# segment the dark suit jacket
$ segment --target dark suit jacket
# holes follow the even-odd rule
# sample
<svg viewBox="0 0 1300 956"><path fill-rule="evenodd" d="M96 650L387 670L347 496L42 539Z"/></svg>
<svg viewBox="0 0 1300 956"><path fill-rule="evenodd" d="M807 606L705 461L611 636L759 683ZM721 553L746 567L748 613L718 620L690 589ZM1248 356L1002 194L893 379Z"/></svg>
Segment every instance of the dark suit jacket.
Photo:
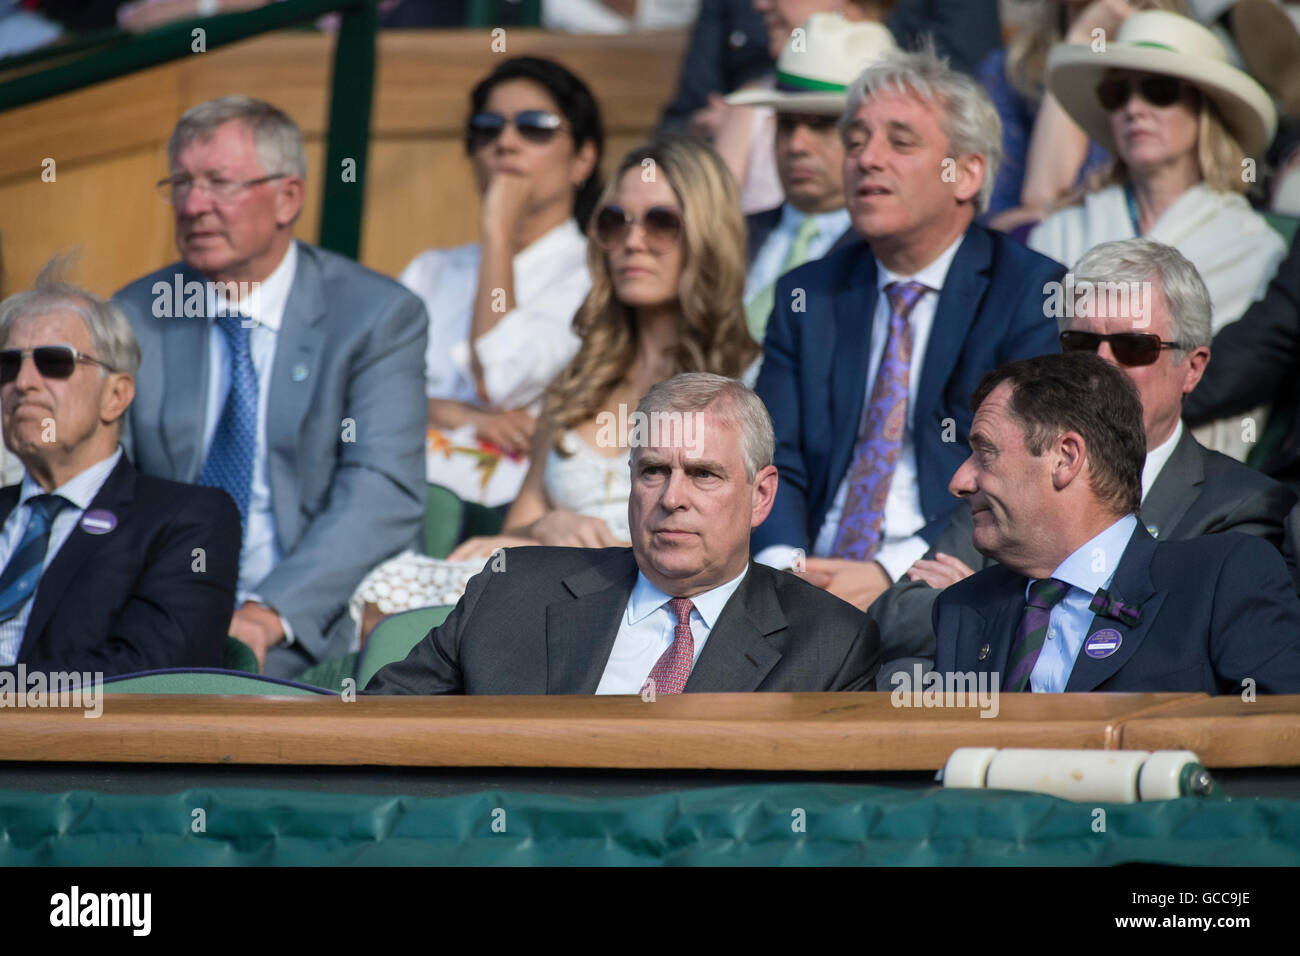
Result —
<svg viewBox="0 0 1300 956"><path fill-rule="evenodd" d="M1111 656L1095 660L1080 651L1066 685L1066 691L1240 693L1248 677L1261 693L1300 693L1300 604L1280 555L1266 542L1247 535L1226 534L1157 543L1139 523L1115 571L1110 594L1141 611L1141 621L1131 624L1097 615L1089 626L1089 635L1110 627L1121 634L1121 645ZM935 602L934 623L937 640L936 670L940 672L987 672L1005 674L1011 644L1024 606L1026 577L996 564L944 590Z"/></svg>
<svg viewBox="0 0 1300 956"><path fill-rule="evenodd" d="M754 550L779 543L810 550L841 481L851 465L863 409L872 336L886 331L871 328L878 297L876 259L862 240L791 271L779 280L756 390L773 417L776 435L775 463L782 477L771 514L750 538ZM970 397L984 373L1007 361L1059 351L1055 320L1044 313L1044 284L1062 279L1066 268L999 234L973 223L955 254L941 291L923 364L913 421L921 507L927 524L920 534L933 543L957 500L946 491L950 478L969 453ZM805 312L793 312L794 289L802 289Z"/></svg>
<svg viewBox="0 0 1300 956"><path fill-rule="evenodd" d="M746 215L747 255L747 265L751 268L763 245L780 222L783 204L770 209ZM828 249L828 253L854 243L858 237L851 226L839 236L834 244Z"/></svg>
<svg viewBox="0 0 1300 956"><path fill-rule="evenodd" d="M631 549L588 549L533 547L505 550L505 571L478 573L447 620L423 639L405 660L381 668L366 689L369 694L593 694L599 685L638 573ZM688 692L869 690L880 659L877 627L862 612L788 573L750 563L748 573L719 616L684 688Z"/></svg>
<svg viewBox="0 0 1300 956"><path fill-rule="evenodd" d="M424 359L428 322L422 302L401 285L336 254L299 242L296 272L277 338L266 411L267 475L280 561L254 590L290 624L296 641L271 648L264 670L268 676L293 677L317 661L345 653L355 633L346 602L369 569L417 541L426 498L424 438L428 411L424 393ZM129 449L142 473L188 482L196 481L201 471L209 376L209 322L203 317L157 315L155 290L203 278L178 262L128 285L113 298L129 317L144 356L129 417Z"/></svg>
<svg viewBox="0 0 1300 956"><path fill-rule="evenodd" d="M1300 482L1300 235L1296 237L1262 299L1252 304L1239 320L1224 327L1212 340L1212 359L1195 391L1186 398L1183 417L1193 425L1240 413L1272 401L1277 411L1295 413L1291 433L1262 469L1284 481Z"/></svg>
<svg viewBox="0 0 1300 956"><path fill-rule="evenodd" d="M115 529L103 534L90 534L78 523L45 570L39 583L17 659L30 670L102 671L105 676L170 667L219 666L234 602L240 546L239 513L226 492L140 475L124 455L86 510L108 510L116 519ZM6 519L18 502L21 484L0 489L0 522Z"/></svg>
<svg viewBox="0 0 1300 956"><path fill-rule="evenodd" d="M695 111L707 105L709 92L730 93L743 84L772 72L774 65L767 48L768 39L762 16L754 11L751 0L702 0L683 61L677 91L665 110L660 126L666 129L684 126Z"/></svg>
<svg viewBox="0 0 1300 956"><path fill-rule="evenodd" d="M1186 429L1142 502L1141 519L1149 533L1160 540L1184 540L1214 533L1235 532L1257 536L1280 548L1283 541L1283 524L1298 497L1293 490L1226 456L1205 448ZM931 621L933 604L939 593L924 582L904 578L881 595L868 610L881 629L884 663L906 657L933 658L936 652ZM950 523L925 557L933 561L936 551L955 556L977 571L995 563L974 550L970 509L963 504L953 511ZM1293 557L1286 562L1294 574Z"/></svg>

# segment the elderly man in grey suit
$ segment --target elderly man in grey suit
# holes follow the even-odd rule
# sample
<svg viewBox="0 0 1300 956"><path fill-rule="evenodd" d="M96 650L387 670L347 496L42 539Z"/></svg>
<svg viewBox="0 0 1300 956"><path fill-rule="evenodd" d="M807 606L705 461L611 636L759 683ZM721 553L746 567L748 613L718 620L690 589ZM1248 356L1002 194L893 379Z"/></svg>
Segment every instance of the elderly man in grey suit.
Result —
<svg viewBox="0 0 1300 956"><path fill-rule="evenodd" d="M1281 547L1284 522L1297 497L1292 490L1257 471L1200 445L1180 420L1183 398L1194 390L1210 360L1211 308L1208 293L1194 266L1174 248L1152 240L1138 238L1100 244L1083 255L1061 290L1060 337L1063 351L1091 350L1123 370L1137 387L1142 402L1148 450L1142 476L1141 521L1157 540L1181 540L1228 531L1260 536ZM931 610L940 590L993 563L973 548L970 510L960 506L932 549L868 609L881 628L887 664L881 678L909 666L912 658L933 658L936 640L931 626Z"/></svg>
<svg viewBox="0 0 1300 956"><path fill-rule="evenodd" d="M444 624L430 632L403 661L381 668L366 689L373 694L672 694L684 692L869 690L880 659L877 626L858 609L790 574L749 561L749 533L768 515L777 486L772 425L764 405L751 390L730 378L690 372L653 386L631 417L629 522L633 545L631 549L517 548L500 552L473 580Z"/></svg>
<svg viewBox="0 0 1300 956"><path fill-rule="evenodd" d="M236 500L244 527L237 598L229 632L252 648L267 675L291 676L320 660L347 651L355 631L346 612L347 598L369 568L416 541L424 500L424 429L423 364L428 318L420 301L400 285L337 255L293 239L292 230L303 203L306 166L301 134L293 120L271 105L244 97L225 97L195 106L181 117L169 143L170 176L158 186L175 211L175 240L182 260L136 281L116 294L140 341L143 361L128 425L133 456L142 473L224 488Z"/></svg>

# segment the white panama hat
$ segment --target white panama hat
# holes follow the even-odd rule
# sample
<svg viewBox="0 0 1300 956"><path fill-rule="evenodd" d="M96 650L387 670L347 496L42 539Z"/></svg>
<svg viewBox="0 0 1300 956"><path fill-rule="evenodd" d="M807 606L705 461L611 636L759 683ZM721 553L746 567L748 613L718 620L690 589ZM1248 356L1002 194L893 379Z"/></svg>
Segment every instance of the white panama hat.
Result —
<svg viewBox="0 0 1300 956"><path fill-rule="evenodd" d="M780 111L837 114L845 109L848 88L865 68L898 48L891 32L881 24L873 22L849 22L837 13L818 13L809 17L801 27L793 31L778 60L775 88L757 88L738 91L725 98L728 104L772 107Z"/></svg>
<svg viewBox="0 0 1300 956"><path fill-rule="evenodd" d="M1062 44L1053 48L1047 62L1047 86L1066 111L1093 140L1115 152L1108 115L1097 99L1096 87L1109 69L1124 69L1176 77L1187 81L1214 102L1229 131L1236 137L1248 155L1257 156L1266 149L1276 130L1277 116L1271 97L1253 78L1230 64L1225 50L1213 33L1189 18L1165 11L1147 10L1133 14L1120 26L1117 36L1096 51L1091 44Z"/></svg>

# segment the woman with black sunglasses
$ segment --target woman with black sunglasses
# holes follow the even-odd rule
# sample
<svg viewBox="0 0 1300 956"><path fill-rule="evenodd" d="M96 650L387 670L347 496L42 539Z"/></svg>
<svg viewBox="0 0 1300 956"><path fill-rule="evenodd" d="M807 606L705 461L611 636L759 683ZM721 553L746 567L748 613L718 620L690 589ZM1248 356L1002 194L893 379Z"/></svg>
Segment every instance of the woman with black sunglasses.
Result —
<svg viewBox="0 0 1300 956"><path fill-rule="evenodd" d="M498 548L540 544L587 547L628 546L629 444L637 436L633 409L650 386L681 372L698 371L752 379L759 349L748 331L742 300L745 277L745 235L737 188L722 160L709 147L674 136L632 151L624 158L588 228L588 260L593 286L573 323L582 348L550 388L534 439L528 475L506 519L504 535L467 540L445 562L414 554L400 555L371 572L353 597L352 613L360 621L412 607L456 602L469 579Z"/></svg>
<svg viewBox="0 0 1300 956"><path fill-rule="evenodd" d="M1217 37L1191 19L1160 10L1134 13L1101 49L1092 44L1056 46L1048 58L1048 84L1059 103L1090 136L1110 149L1116 158L1106 184L1086 193L1080 204L1052 213L1029 234L1029 247L1069 265L1098 243L1142 236L1175 247L1196 267L1211 294L1215 330L1238 319L1252 300L1260 296L1286 251L1282 238L1249 205L1243 195L1254 180L1252 157L1264 152L1276 128L1276 113L1269 95L1251 78L1231 65ZM1241 460L1252 446L1239 417L1207 425L1195 434L1202 444Z"/></svg>
<svg viewBox="0 0 1300 956"><path fill-rule="evenodd" d="M538 402L547 384L570 360L580 344L571 329L572 318L590 287L583 231L601 187L598 170L604 146L599 109L588 87L564 67L543 58L523 57L504 61L471 92L465 143L481 198L478 244L421 252L402 273L401 281L424 299L430 322L425 369L429 419L428 480L453 489L461 498L494 506L512 501L524 476Z"/></svg>

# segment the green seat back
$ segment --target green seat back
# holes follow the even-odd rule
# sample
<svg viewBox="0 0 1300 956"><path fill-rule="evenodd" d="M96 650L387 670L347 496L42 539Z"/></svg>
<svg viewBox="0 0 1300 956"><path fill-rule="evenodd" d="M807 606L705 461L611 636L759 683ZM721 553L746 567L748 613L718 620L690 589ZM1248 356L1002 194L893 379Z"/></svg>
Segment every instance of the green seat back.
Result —
<svg viewBox="0 0 1300 956"><path fill-rule="evenodd" d="M461 530L465 515L465 506L456 494L443 486L428 483L424 521L424 542L425 552L428 556L441 559L448 556L460 540Z"/></svg>
<svg viewBox="0 0 1300 956"><path fill-rule="evenodd" d="M337 692L343 691L343 680L354 677L360 652L352 652L319 663L297 675L294 680L301 683Z"/></svg>
<svg viewBox="0 0 1300 956"><path fill-rule="evenodd" d="M452 610L451 605L437 607L421 608L386 616L373 629L362 652L358 676L358 687L364 689L377 671L387 664L404 659L421 639L433 628L441 625Z"/></svg>
<svg viewBox="0 0 1300 956"><path fill-rule="evenodd" d="M250 647L234 637L228 636L222 655L221 666L223 670L237 671L255 674L259 673L259 668L256 656Z"/></svg>
<svg viewBox="0 0 1300 956"><path fill-rule="evenodd" d="M1278 213L1264 212L1262 214L1268 225L1280 234L1288 246L1290 246L1300 226L1300 218Z"/></svg>
<svg viewBox="0 0 1300 956"><path fill-rule="evenodd" d="M467 501L464 505L464 517L461 537L462 541L478 536L492 536L500 533L504 524L505 513L508 509L504 507L495 508Z"/></svg>
<svg viewBox="0 0 1300 956"><path fill-rule="evenodd" d="M323 694L329 692L289 682L284 682L254 674L221 671L214 669L175 669L105 680L104 687L106 693L167 694L216 694L293 696Z"/></svg>

